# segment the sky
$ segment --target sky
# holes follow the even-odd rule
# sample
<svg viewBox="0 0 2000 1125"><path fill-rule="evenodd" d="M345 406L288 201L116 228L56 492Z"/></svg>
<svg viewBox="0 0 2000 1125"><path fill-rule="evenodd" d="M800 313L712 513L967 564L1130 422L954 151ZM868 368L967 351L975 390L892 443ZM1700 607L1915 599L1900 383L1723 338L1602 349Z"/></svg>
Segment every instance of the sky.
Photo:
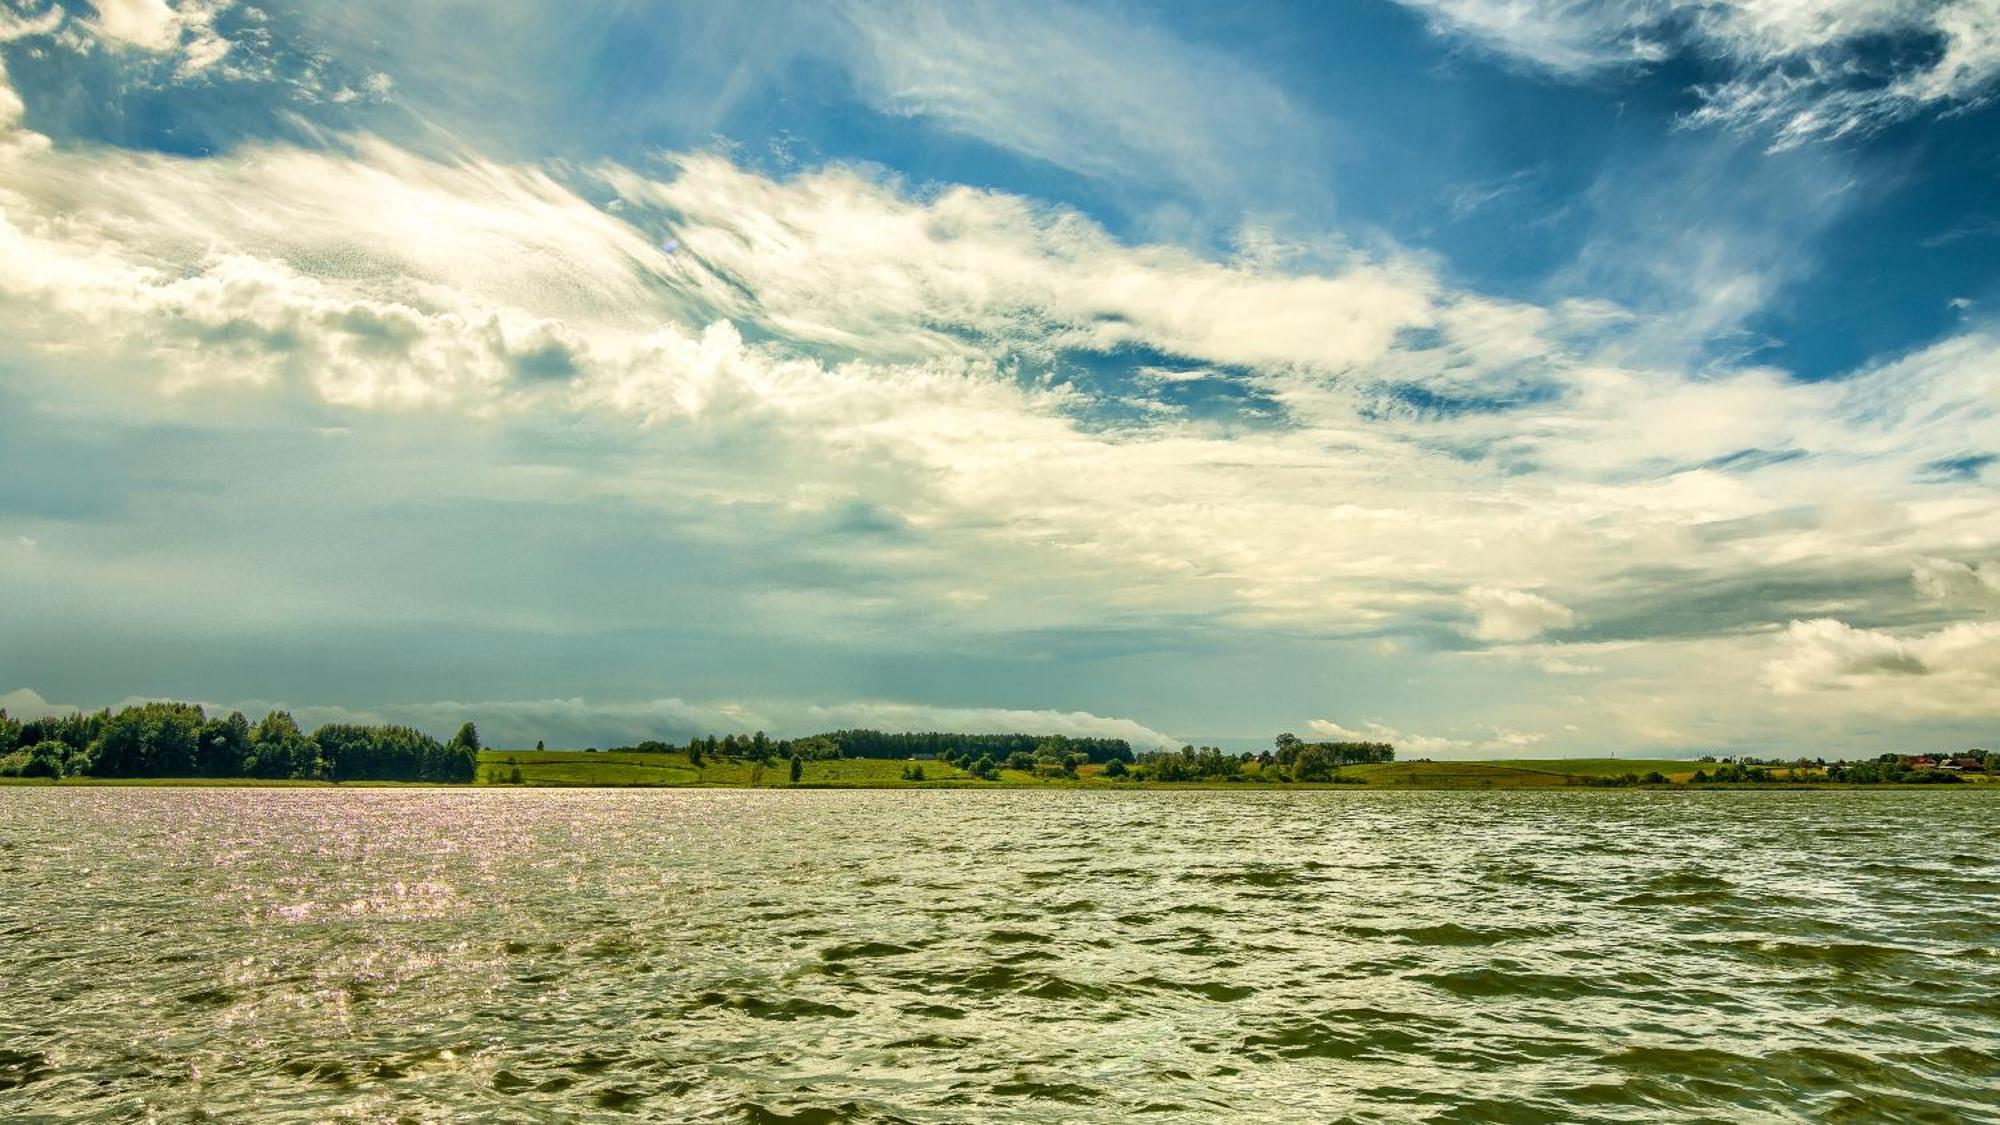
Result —
<svg viewBox="0 0 2000 1125"><path fill-rule="evenodd" d="M2000 0L1330 0L1324 3L468 3L0 0L0 704L17 716L156 697L447 729L471 717L496 744L600 745L759 729L786 736L839 727L1056 732L1257 748L1277 733L1393 740L1404 757L1872 753L1994 744L2000 709Z"/></svg>

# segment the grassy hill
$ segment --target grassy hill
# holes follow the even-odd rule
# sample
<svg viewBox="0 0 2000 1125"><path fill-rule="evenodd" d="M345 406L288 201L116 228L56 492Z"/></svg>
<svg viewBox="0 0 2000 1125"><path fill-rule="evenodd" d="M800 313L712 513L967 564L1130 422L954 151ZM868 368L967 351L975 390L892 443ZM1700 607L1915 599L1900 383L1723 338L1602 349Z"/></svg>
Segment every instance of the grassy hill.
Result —
<svg viewBox="0 0 2000 1125"><path fill-rule="evenodd" d="M1542 769L1524 768L1516 764L1476 762L1425 762L1382 763L1345 767L1342 772L1344 776L1364 778L1369 785L1446 788L1526 788L1571 785L1582 775L1570 775Z"/></svg>
<svg viewBox="0 0 2000 1125"><path fill-rule="evenodd" d="M1615 777L1630 773L1643 776L1650 772L1659 772L1672 781L1681 782L1688 780L1699 769L1714 770L1715 764L1678 759L1592 758L1572 759L1525 759L1482 763L1494 766L1586 777Z"/></svg>
<svg viewBox="0 0 2000 1125"><path fill-rule="evenodd" d="M677 786L790 786L788 761L778 760L761 767L746 761L708 759L697 769L684 752L654 754L570 751L485 750L481 752L475 783L484 785L664 787ZM871 787L922 784L903 780L902 772L909 763L901 760L839 759L805 762L799 786ZM922 764L928 781L966 780L966 773L941 762L927 761ZM511 780L516 769L520 771L520 781Z"/></svg>

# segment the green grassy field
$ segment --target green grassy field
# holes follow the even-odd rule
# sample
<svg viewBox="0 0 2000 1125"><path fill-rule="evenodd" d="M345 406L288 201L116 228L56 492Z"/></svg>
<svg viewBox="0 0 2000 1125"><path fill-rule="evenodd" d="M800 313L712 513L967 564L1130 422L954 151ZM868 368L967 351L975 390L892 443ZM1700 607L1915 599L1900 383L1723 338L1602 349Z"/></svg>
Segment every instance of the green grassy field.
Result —
<svg viewBox="0 0 2000 1125"><path fill-rule="evenodd" d="M482 750L475 783L485 785L566 786L791 786L788 761L778 760L761 767L746 761L706 759L698 770L684 753L649 754L571 751ZM902 779L905 766L921 763L928 781L970 780L966 773L942 762L909 763L901 760L839 759L806 762L798 785L805 787L874 787L924 784ZM512 780L515 769L520 771L519 783Z"/></svg>
<svg viewBox="0 0 2000 1125"><path fill-rule="evenodd" d="M1550 770L1525 768L1517 764L1476 762L1394 762L1345 767L1342 775L1364 778L1369 785L1416 787L1483 788L1527 788L1571 785L1584 775L1559 773Z"/></svg>
<svg viewBox="0 0 2000 1125"><path fill-rule="evenodd" d="M1580 759L1532 759L1497 761L1483 764L1493 766L1585 777L1615 777L1630 773L1643 776L1650 772L1658 772L1673 781L1686 781L1698 770L1714 771L1716 764L1673 759L1605 758L1584 758Z"/></svg>

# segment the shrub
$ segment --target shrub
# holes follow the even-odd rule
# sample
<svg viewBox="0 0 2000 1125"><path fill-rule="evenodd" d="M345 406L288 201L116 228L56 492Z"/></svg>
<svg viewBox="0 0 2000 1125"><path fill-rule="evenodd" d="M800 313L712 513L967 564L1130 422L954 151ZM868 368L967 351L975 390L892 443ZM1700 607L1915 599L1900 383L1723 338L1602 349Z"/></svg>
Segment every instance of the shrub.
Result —
<svg viewBox="0 0 2000 1125"><path fill-rule="evenodd" d="M57 741L49 740L38 744L27 751L29 757L19 776L58 779L68 773L67 764L72 755L67 745Z"/></svg>

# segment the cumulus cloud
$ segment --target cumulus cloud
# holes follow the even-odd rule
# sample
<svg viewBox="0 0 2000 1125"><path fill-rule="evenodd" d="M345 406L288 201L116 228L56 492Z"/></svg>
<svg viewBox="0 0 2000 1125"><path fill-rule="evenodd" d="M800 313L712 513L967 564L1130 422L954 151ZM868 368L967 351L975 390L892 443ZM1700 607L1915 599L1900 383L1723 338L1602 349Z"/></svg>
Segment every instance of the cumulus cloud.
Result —
<svg viewBox="0 0 2000 1125"><path fill-rule="evenodd" d="M778 513L763 528L867 503L896 534L802 546L736 541L806 573L744 595L745 624L782 638L804 628L874 637L909 635L912 615L949 637L1186 622L1332 635L1456 629L1553 672L1601 674L1535 639L1616 617L1635 645L1692 630L1672 608L1717 587L1809 583L1851 603L1802 613L1848 613L1886 589L1968 595L1983 566L1910 562L2000 555L2000 505L1988 489L1926 467L2000 444L2000 342L1979 327L1839 380L1808 384L1757 366L1692 373L1608 354L1597 337L1634 314L1598 302L1540 306L1453 288L1420 260L1391 253L1299 259L1277 251L1218 257L1114 235L1075 212L989 189L913 186L851 167L768 175L711 154L679 153L649 167L528 165L464 153L431 158L362 134L328 139L324 149L261 143L206 160L46 142L24 129L19 99L0 88L0 327L66 397L132 418L221 425L232 410L270 410L305 431L377 431L408 417L473 422L496 462L537 441L534 465L484 462L399 485L422 501L625 498L711 533L690 511ZM0 581L45 584L89 575L147 605L234 569L222 550L121 568L11 515L0 531L43 543L0 559ZM255 604L265 624L327 604L324 592L273 587L286 568L263 566L216 600ZM1750 598L1705 617L1688 664L1734 647L1771 612ZM1812 657L1770 679L1789 693L1851 674L1845 657ZM1632 707L1650 739L1683 737L1689 700ZM1252 406L1203 418L1170 397L1221 384ZM898 585L895 598L823 588L843 564ZM389 607L399 617L481 616L481 606L413 597ZM1146 373L1096 380L1075 360L1145 352ZM550 435L589 433L590 464ZM1910 649L1935 683L1943 654ZM496 596L489 617L527 612Z"/></svg>
<svg viewBox="0 0 2000 1125"><path fill-rule="evenodd" d="M1921 597L1934 602L1946 602L1993 597L2000 594L2000 562L1986 561L1975 565L1952 559L1924 557L1912 563L1911 578L1914 589Z"/></svg>
<svg viewBox="0 0 2000 1125"><path fill-rule="evenodd" d="M1331 720L1315 719L1308 722L1308 729L1313 735L1331 741L1365 741L1388 742L1395 746L1399 758L1464 758L1503 755L1517 756L1528 752L1544 740L1541 734L1508 730L1494 730L1482 736L1469 738L1419 734L1405 731L1372 720L1355 728Z"/></svg>
<svg viewBox="0 0 2000 1125"><path fill-rule="evenodd" d="M1774 691L1784 694L1836 689L1857 680L1883 676L1922 676L1931 672L1912 644L1878 631L1855 628L1837 620L1792 621L1785 635L1785 654L1766 665L1767 682Z"/></svg>
<svg viewBox="0 0 2000 1125"><path fill-rule="evenodd" d="M1962 621L1928 632L1898 633L1854 627L1833 619L1792 622L1783 635L1778 653L1764 664L1764 683L1779 696L1809 700L1812 706L1844 715L1895 716L1905 721L1921 718L1990 720L1997 712L1995 700L2000 694L2000 621Z"/></svg>
<svg viewBox="0 0 2000 1125"><path fill-rule="evenodd" d="M89 24L104 40L154 53L176 53L181 74L196 74L221 61L230 51L230 44L212 28L216 16L230 5L231 0L182 0L171 4L164 0L93 0L97 17Z"/></svg>
<svg viewBox="0 0 2000 1125"><path fill-rule="evenodd" d="M2000 14L1988 0L1827 0L1808 4L1787 0L1401 0L1428 14L1439 29L1560 73L1584 73L1615 65L1646 65L1685 53L1722 62L1733 74L1700 90L1704 105L1691 116L1694 121L1770 129L1779 146L1867 131L1929 108L1962 104L1988 96L2000 71ZM1905 62L1891 66L1878 57L1885 41L1895 41Z"/></svg>
<svg viewBox="0 0 2000 1125"><path fill-rule="evenodd" d="M24 687L0 694L0 709L16 720L43 718L76 712L79 708L49 701L32 689Z"/></svg>
<svg viewBox="0 0 2000 1125"><path fill-rule="evenodd" d="M1465 604L1474 617L1469 635L1481 640L1507 642L1531 640L1550 630L1568 627L1575 622L1575 613L1568 608L1541 596L1527 591L1489 587L1476 587L1466 592Z"/></svg>
<svg viewBox="0 0 2000 1125"><path fill-rule="evenodd" d="M999 193L956 188L921 197L846 168L768 178L708 155L682 155L663 177L609 165L586 173L624 204L607 211L546 171L470 158L440 162L360 136L324 153L271 145L208 161L90 150L22 153L0 172L0 283L10 332L71 364L96 354L104 375L183 395L217 384L307 389L318 401L354 410L457 410L477 417L614 416L648 427L686 422L782 437L787 458L704 482L716 499L792 505L871 494L965 567L949 609L961 621L1051 623L1076 613L1203 612L1355 630L1470 612L1475 639L1517 643L1576 623L1577 612L1523 587L1602 589L1638 554L1702 581L1794 560L1893 570L1962 536L1988 500L1960 490L1953 509L1905 506L1882 482L1979 441L2000 443L1988 394L1995 342L1970 334L1836 385L1802 385L1763 369L1696 380L1582 360L1561 343L1568 314L1450 291L1411 263L1367 260L1332 274L1299 274L1118 241L1079 216ZM1114 426L1097 422L1093 385L1024 379L1010 357L1132 345L1177 355L1262 393L1285 425L1233 426L1153 412ZM1429 386L1434 394L1496 394L1531 360L1556 389L1516 407L1432 413L1395 409L1384 386ZM991 591L1017 588L1023 563L1076 594L1028 615ZM1166 393L1173 379L1139 379L1118 401ZM1418 350L1396 343L1413 324L1436 333ZM1704 537L1701 526L1767 530ZM1803 523L1776 514L1826 509Z"/></svg>

